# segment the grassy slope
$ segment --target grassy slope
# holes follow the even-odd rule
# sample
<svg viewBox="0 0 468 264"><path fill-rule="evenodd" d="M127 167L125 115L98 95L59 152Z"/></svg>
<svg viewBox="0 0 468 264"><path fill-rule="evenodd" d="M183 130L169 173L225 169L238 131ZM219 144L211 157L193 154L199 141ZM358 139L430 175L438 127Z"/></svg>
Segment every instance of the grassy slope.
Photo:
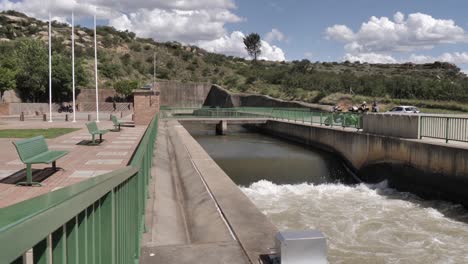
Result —
<svg viewBox="0 0 468 264"><path fill-rule="evenodd" d="M247 77L252 75L252 62L243 59L210 53L193 46L184 46L176 42L159 43L149 39L135 38L134 34L129 32L120 32L108 27L98 27L100 79L100 88L111 88L116 81L123 79L138 80L141 85L151 82L153 70L153 54L157 53L157 78L196 82L208 82L220 84L233 91L238 91L269 95L278 98L289 100L298 100L315 103L334 104L338 103L343 97L348 98L354 103L358 103L364 100L373 101L371 97L343 95L339 93L323 95L319 92L322 87L286 87L261 80L249 81ZM444 79L461 78L460 75L454 74L454 69L437 68L426 65L395 64L337 63L311 63L303 70L307 72L319 72L324 75L331 73L351 73L356 76L365 76L378 75L394 77L399 76L408 76L422 78ZM0 17L0 38L7 39L14 39L22 37L34 37L45 41L47 37L47 24L43 22L18 13L2 13ZM77 57L83 64L88 76L93 76L94 65L93 36L93 30L77 26L76 49ZM442 109L449 111L468 111L468 107L461 103L414 100L397 100L389 98L375 98L388 107L398 104L409 104L433 110ZM53 47L65 49L69 49L70 28L65 24L53 23L54 34ZM297 62L271 62L261 61L257 66L263 74L272 74L286 72L297 66ZM89 78L87 86L93 86L93 79ZM11 15L20 18L15 21L11 21Z"/></svg>

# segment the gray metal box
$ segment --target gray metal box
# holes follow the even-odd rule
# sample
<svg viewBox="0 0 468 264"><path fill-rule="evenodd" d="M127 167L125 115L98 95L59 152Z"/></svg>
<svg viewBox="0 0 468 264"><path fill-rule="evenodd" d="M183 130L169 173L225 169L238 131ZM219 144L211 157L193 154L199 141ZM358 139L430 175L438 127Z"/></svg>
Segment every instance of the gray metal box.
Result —
<svg viewBox="0 0 468 264"><path fill-rule="evenodd" d="M327 264L327 248L326 239L320 231L314 230L304 230L302 231L284 231L277 233L276 238L278 253L281 260L281 264Z"/></svg>

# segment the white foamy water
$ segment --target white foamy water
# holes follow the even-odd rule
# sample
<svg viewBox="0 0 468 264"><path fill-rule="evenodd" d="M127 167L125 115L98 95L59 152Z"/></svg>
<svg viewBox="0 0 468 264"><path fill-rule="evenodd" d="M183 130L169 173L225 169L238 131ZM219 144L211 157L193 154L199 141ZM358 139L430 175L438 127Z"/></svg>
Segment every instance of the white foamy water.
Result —
<svg viewBox="0 0 468 264"><path fill-rule="evenodd" d="M468 263L468 213L462 206L440 201L424 201L413 195L386 188L386 184L349 186L337 184L320 184L277 185L268 181L262 180L242 189L246 194L271 220L280 230L295 229L319 229L326 235L328 246L328 258L330 263L393 263L397 264L410 263L439 264L454 263L461 264Z"/></svg>

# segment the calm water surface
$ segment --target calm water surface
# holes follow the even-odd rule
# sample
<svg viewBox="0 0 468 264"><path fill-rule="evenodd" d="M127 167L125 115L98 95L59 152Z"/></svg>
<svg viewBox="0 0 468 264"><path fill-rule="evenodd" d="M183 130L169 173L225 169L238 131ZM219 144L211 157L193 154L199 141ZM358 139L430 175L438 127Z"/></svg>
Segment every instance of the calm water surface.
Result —
<svg viewBox="0 0 468 264"><path fill-rule="evenodd" d="M354 184L338 160L329 154L312 150L259 134L239 134L220 137L193 133L196 139L233 180L241 187L244 192L281 230L292 229L319 229L327 236L329 263L458 263L468 263L468 212L462 206L442 201L426 201L408 193L404 193L388 188L384 182L376 185Z"/></svg>

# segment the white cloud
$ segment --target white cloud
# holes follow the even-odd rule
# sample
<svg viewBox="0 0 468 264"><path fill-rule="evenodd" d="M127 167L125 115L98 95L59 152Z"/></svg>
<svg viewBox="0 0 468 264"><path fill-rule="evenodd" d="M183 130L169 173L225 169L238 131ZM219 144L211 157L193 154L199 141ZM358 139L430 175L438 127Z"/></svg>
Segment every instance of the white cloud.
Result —
<svg viewBox="0 0 468 264"><path fill-rule="evenodd" d="M375 63L397 63L398 61L390 55L375 53L369 53L351 54L347 53L343 58L343 60L347 60L353 62L358 61L362 62Z"/></svg>
<svg viewBox="0 0 468 264"><path fill-rule="evenodd" d="M353 41L355 37L354 33L351 29L344 25L335 25L326 29L326 33L327 39L338 40L336 41L344 42L348 42Z"/></svg>
<svg viewBox="0 0 468 264"><path fill-rule="evenodd" d="M206 50L210 52L222 53L224 54L241 57L248 58L248 55L246 51L243 43L243 39L245 36L245 34L239 31L234 31L229 35L225 35L217 39L212 40L208 41L199 41L197 45ZM274 45L272 45L267 42L262 40L262 52L258 59L277 61L281 61L285 60L285 55L281 48Z"/></svg>
<svg viewBox="0 0 468 264"><path fill-rule="evenodd" d="M417 13L409 14L407 18L401 12L397 12L394 16L393 21L386 17L382 17L378 18L373 15L367 22L363 23L357 32L353 32L350 28L345 25L335 25L326 29L326 38L346 43L344 48L350 53L363 53L405 51L411 51L425 49L431 49L436 45L450 43L463 43L467 41L467 36L463 28L455 24L454 20L444 19L437 19L427 14Z"/></svg>
<svg viewBox="0 0 468 264"><path fill-rule="evenodd" d="M193 43L200 40L212 40L220 37L226 34L224 24L230 22L236 22L240 20L236 15L230 14L221 15L218 13L205 10L194 10L190 11L154 9L152 10L142 9L136 12L128 14L122 14L121 16L109 20L109 25L121 30L129 30L135 32L138 36L145 37L152 37L159 41L166 41L175 40L187 43Z"/></svg>
<svg viewBox="0 0 468 264"><path fill-rule="evenodd" d="M276 41L280 42L285 40L286 39L284 33L283 33L279 30L275 28L272 29L272 30L265 35L264 39L268 42L272 42Z"/></svg>

